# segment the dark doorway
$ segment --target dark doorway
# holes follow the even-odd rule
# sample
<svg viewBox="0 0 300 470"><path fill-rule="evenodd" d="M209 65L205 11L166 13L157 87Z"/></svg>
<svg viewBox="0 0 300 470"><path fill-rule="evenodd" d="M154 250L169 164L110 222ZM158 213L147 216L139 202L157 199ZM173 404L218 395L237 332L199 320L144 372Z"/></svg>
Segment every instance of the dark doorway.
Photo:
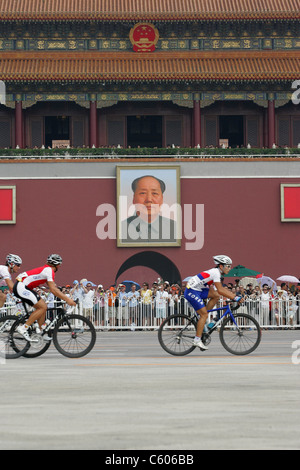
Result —
<svg viewBox="0 0 300 470"><path fill-rule="evenodd" d="M162 116L127 116L127 146L132 148L141 147L162 147Z"/></svg>
<svg viewBox="0 0 300 470"><path fill-rule="evenodd" d="M70 140L69 121L69 117L65 116L45 116L45 143L46 149L48 146L52 147L52 140Z"/></svg>
<svg viewBox="0 0 300 470"><path fill-rule="evenodd" d="M220 130L220 139L228 139L228 145L232 148L240 147L244 145L244 135L243 116L237 115L235 116L228 115L224 116L220 116L219 126Z"/></svg>
<svg viewBox="0 0 300 470"><path fill-rule="evenodd" d="M181 276L179 271L177 267L170 259L163 255L159 253L152 251L144 251L134 255L126 260L121 266L118 271L115 278L117 280L126 270L135 266L143 266L148 267L156 271L163 280L167 280L171 283L181 283Z"/></svg>

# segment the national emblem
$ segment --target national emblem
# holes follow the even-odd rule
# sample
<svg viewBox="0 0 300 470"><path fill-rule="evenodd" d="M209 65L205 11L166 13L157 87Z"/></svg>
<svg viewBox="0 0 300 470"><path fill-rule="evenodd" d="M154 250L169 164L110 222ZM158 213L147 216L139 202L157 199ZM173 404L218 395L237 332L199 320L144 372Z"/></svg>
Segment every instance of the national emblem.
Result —
<svg viewBox="0 0 300 470"><path fill-rule="evenodd" d="M154 52L156 44L159 38L159 33L157 29L153 25L146 23L137 23L130 31L130 40L133 45L133 50L136 52Z"/></svg>

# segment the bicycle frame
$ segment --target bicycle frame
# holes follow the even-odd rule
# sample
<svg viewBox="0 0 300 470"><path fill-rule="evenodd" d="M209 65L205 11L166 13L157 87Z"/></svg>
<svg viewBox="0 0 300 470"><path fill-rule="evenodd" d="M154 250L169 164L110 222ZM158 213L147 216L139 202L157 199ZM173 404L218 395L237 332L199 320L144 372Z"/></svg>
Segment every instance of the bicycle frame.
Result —
<svg viewBox="0 0 300 470"><path fill-rule="evenodd" d="M70 326L68 320L68 314L72 313L75 311L75 307L71 307L70 311L58 311L57 315L52 320L43 331L43 335L51 330L53 330L60 319L64 318L69 327ZM28 319L30 316L32 312L28 312L28 309L26 303L22 301L23 306L25 312L18 317Z"/></svg>
<svg viewBox="0 0 300 470"><path fill-rule="evenodd" d="M213 327L204 332L206 333L204 334L211 334L220 324L223 318L227 316L229 314L236 327L239 328L235 320L234 316L230 307L228 303L225 307L213 308L215 309L208 310L208 313L215 312L219 312L225 310L225 311L223 314L216 322L213 326ZM195 312L195 315L198 319L198 316Z"/></svg>

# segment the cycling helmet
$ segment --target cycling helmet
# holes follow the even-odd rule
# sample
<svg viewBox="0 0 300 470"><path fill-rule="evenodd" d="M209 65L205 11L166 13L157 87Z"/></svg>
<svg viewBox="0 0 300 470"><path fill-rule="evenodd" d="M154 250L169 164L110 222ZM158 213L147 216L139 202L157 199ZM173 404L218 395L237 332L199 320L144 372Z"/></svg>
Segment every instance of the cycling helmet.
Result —
<svg viewBox="0 0 300 470"><path fill-rule="evenodd" d="M60 255L56 254L50 254L47 259L47 263L52 265L54 266L61 265L62 263L62 259Z"/></svg>
<svg viewBox="0 0 300 470"><path fill-rule="evenodd" d="M226 255L217 255L213 257L215 264L218 265L222 264L223 265L232 265L232 261L231 258Z"/></svg>
<svg viewBox="0 0 300 470"><path fill-rule="evenodd" d="M22 259L17 255L12 254L8 254L6 258L6 262L9 267L12 267L16 265L19 266L22 264Z"/></svg>

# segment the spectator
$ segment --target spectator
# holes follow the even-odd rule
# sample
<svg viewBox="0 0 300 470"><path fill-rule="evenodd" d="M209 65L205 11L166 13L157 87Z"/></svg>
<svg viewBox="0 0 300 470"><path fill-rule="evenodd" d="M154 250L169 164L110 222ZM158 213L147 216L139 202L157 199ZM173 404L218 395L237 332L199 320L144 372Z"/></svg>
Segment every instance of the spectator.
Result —
<svg viewBox="0 0 300 470"><path fill-rule="evenodd" d="M276 324L277 326L284 325L285 323L285 299L283 295L284 295L285 291L281 289L279 289L275 298L274 303L274 312Z"/></svg>
<svg viewBox="0 0 300 470"><path fill-rule="evenodd" d="M262 287L260 294L260 298L261 302L260 303L260 307L261 319L262 325L269 325L270 323L270 302L272 298L272 293L271 295L270 289L266 283Z"/></svg>
<svg viewBox="0 0 300 470"><path fill-rule="evenodd" d="M152 295L155 296L158 289L158 284L155 280L152 284Z"/></svg>
<svg viewBox="0 0 300 470"><path fill-rule="evenodd" d="M104 316L105 296L104 290L102 284L99 284L95 292L94 306L95 316L95 325L99 325L104 326Z"/></svg>
<svg viewBox="0 0 300 470"><path fill-rule="evenodd" d="M131 287L131 291L128 292L127 297L129 301L129 321L131 325L131 330L134 331L136 326L138 315L139 304L138 301L140 297L140 293L136 290L136 284L132 284Z"/></svg>
<svg viewBox="0 0 300 470"><path fill-rule="evenodd" d="M254 284L250 283L246 286L245 293L248 296L252 294L253 292L253 285Z"/></svg>
<svg viewBox="0 0 300 470"><path fill-rule="evenodd" d="M246 292L244 287L240 284L239 285L236 289L236 294L242 296L244 298L246 298ZM242 303L240 307L238 311L240 312L238 313L247 313L247 307L245 303Z"/></svg>
<svg viewBox="0 0 300 470"><path fill-rule="evenodd" d="M259 314L259 304L260 294L260 290L259 286L255 286L255 288L253 289L251 289L251 293L247 295L247 302L245 302L247 306L248 312L249 314L254 316Z"/></svg>
<svg viewBox="0 0 300 470"><path fill-rule="evenodd" d="M57 313L56 308L56 299L53 293L52 292L48 292L47 299L47 316L50 321L53 321L54 318Z"/></svg>
<svg viewBox="0 0 300 470"><path fill-rule="evenodd" d="M146 326L147 323L151 324L152 302L152 291L149 287L149 284L146 282L144 282L142 288L140 292L141 296L141 322L142 326Z"/></svg>
<svg viewBox="0 0 300 470"><path fill-rule="evenodd" d="M289 323L289 325L293 327L294 323L294 318L295 318L298 307L296 303L296 298L295 291L290 291L287 308L287 319Z"/></svg>
<svg viewBox="0 0 300 470"><path fill-rule="evenodd" d="M165 284L161 283L158 288L155 298L155 304L156 308L155 317L157 322L157 326L161 324L162 320L166 318L167 314L168 294L168 292L164 289L164 285Z"/></svg>
<svg viewBox="0 0 300 470"><path fill-rule="evenodd" d="M84 292L82 285L82 280L80 284L76 279L73 283L73 287L70 292L71 298L76 301L77 300L82 303Z"/></svg>
<svg viewBox="0 0 300 470"><path fill-rule="evenodd" d="M164 281L163 286L164 284L164 290L166 290L169 294L170 289L170 285L169 281Z"/></svg>
<svg viewBox="0 0 300 470"><path fill-rule="evenodd" d="M118 304L118 315L117 313L118 326L124 326L126 325L126 321L128 321L129 317L128 309L127 300L126 286L124 284L120 284L118 289L117 296L119 301Z"/></svg>
<svg viewBox="0 0 300 470"><path fill-rule="evenodd" d="M82 283L83 292L84 291L82 303L83 311L83 315L92 321L94 320L93 315L93 311L94 299L95 293L91 284L91 283L88 282L85 287Z"/></svg>
<svg viewBox="0 0 300 470"><path fill-rule="evenodd" d="M115 319L116 321L115 314L115 300L116 296L115 287L112 285L106 292L107 305L108 309L108 321L110 325L110 327L115 327Z"/></svg>
<svg viewBox="0 0 300 470"><path fill-rule="evenodd" d="M173 314L177 314L178 308L179 297L178 296L178 289L176 285L172 285L170 289L169 295L168 308L169 306L168 312L170 315Z"/></svg>
<svg viewBox="0 0 300 470"><path fill-rule="evenodd" d="M105 299L103 285L99 284L95 292L94 299L94 307L95 321L95 325L99 325L104 326L104 313Z"/></svg>

